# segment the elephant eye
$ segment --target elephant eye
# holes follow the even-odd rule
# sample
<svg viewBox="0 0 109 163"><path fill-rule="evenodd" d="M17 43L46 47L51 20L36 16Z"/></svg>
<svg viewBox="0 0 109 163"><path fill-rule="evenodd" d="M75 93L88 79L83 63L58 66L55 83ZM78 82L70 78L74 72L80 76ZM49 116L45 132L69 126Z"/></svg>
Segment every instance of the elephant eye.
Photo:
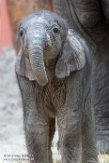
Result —
<svg viewBox="0 0 109 163"><path fill-rule="evenodd" d="M60 32L60 31L58 27L54 27L53 30L54 35L55 34L59 34Z"/></svg>
<svg viewBox="0 0 109 163"><path fill-rule="evenodd" d="M19 36L22 37L24 34L24 32L22 28L19 32Z"/></svg>

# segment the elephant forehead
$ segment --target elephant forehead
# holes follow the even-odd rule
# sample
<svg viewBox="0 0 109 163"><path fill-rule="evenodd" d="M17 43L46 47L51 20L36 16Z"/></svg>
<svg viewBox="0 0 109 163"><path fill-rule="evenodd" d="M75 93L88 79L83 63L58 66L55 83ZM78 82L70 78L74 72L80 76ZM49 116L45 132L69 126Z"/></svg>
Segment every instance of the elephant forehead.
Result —
<svg viewBox="0 0 109 163"><path fill-rule="evenodd" d="M36 16L29 22L32 24L36 23L40 24L44 23L42 24L47 24L49 23L45 20L44 16L38 17L40 16Z"/></svg>
<svg viewBox="0 0 109 163"><path fill-rule="evenodd" d="M43 16L39 16L35 15L36 16L31 16L26 18L22 24L23 29L24 28L35 27L36 26L40 28L42 26L43 27L47 27L45 26L49 27L53 25L54 23L55 25L55 21L52 19L48 19L50 18L46 19L46 18L43 14Z"/></svg>
<svg viewBox="0 0 109 163"><path fill-rule="evenodd" d="M31 26L35 26L39 25L40 28L40 24L41 25L45 26L44 25L48 26L49 24L47 20L45 19L43 18L45 17L40 16L42 17L37 16L33 16L35 17L32 17L27 20L27 19L23 22L22 26L26 28L27 26L27 28Z"/></svg>

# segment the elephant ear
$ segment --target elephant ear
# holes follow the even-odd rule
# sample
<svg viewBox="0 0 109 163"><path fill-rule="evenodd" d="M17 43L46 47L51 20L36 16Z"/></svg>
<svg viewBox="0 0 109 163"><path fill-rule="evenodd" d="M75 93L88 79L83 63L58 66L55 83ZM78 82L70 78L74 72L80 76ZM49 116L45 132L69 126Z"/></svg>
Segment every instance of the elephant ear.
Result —
<svg viewBox="0 0 109 163"><path fill-rule="evenodd" d="M16 66L15 70L16 68L16 73L21 76L26 77L30 80L36 80L33 73L29 59L22 53L22 50L20 50L17 56L16 63L15 68Z"/></svg>
<svg viewBox="0 0 109 163"><path fill-rule="evenodd" d="M84 67L85 63L85 53L84 48L81 42L80 41L80 37L78 36L77 35L73 30L69 29L68 32L65 44L64 45L62 54L60 58L58 59L55 70L55 74L57 78L64 78L70 75L71 72L75 71L80 70Z"/></svg>

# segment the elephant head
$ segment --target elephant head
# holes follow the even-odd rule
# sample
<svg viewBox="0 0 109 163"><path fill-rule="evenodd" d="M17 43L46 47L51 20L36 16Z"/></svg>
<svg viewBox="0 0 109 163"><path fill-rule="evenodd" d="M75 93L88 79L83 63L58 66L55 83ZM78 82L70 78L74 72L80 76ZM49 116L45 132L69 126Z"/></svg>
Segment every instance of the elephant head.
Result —
<svg viewBox="0 0 109 163"><path fill-rule="evenodd" d="M67 25L66 21L56 14L49 11L42 10L34 13L26 17L21 24L19 28L18 35L18 39L19 37L21 47L19 53L17 57L16 67L16 71L19 75L27 77L30 80L35 80L37 81L39 85L44 86L48 83L48 79L46 69L46 65L51 61L55 60L55 76L58 78L63 78L70 75L71 72L74 71L79 70L83 68L85 64L85 54L84 41L72 30L68 28L68 23Z"/></svg>

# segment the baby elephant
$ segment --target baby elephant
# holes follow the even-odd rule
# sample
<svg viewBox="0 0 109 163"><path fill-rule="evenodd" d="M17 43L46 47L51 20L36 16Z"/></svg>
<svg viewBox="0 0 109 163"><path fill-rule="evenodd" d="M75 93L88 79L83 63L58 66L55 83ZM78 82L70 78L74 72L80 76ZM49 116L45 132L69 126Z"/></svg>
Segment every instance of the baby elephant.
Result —
<svg viewBox="0 0 109 163"><path fill-rule="evenodd" d="M55 121L57 118L57 122L59 133L59 138L62 161L62 163L87 163L98 162L95 144L94 121L93 115L93 111L91 107L90 92L90 50L88 46L82 37L68 27L68 25L64 19L54 13L45 10L41 10L34 13L26 17L19 27L18 36L20 43L20 48L16 63L16 71L19 85L21 90L24 112L24 123L28 153L32 156L31 163L53 163L52 159L51 146L55 130Z"/></svg>

